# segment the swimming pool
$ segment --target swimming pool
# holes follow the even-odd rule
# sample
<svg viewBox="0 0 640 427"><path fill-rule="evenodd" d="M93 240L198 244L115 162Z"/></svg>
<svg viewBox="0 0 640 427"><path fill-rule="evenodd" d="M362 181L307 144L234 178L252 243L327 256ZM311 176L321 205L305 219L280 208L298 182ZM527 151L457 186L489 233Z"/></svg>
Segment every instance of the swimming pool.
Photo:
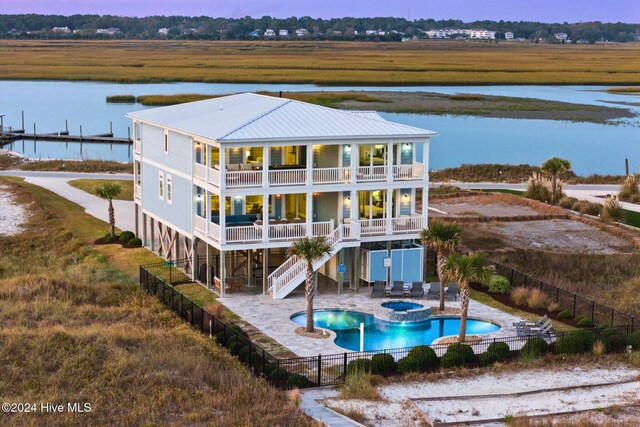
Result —
<svg viewBox="0 0 640 427"><path fill-rule="evenodd" d="M395 311L406 311L419 309L423 307L423 305L416 303L409 302L403 301L388 301L390 302L385 302L381 304L381 306Z"/></svg>
<svg viewBox="0 0 640 427"><path fill-rule="evenodd" d="M365 327L364 336L364 351L408 347L424 344L430 344L436 339L444 336L457 335L459 331L460 319L456 317L435 318L418 322L391 322L377 319L371 314L347 310L314 310L314 326L334 330L337 336L335 340L336 345L352 351L359 351L360 340L359 327L360 323L364 323ZM467 335L474 335L491 333L500 329L499 325L476 319L467 319ZM306 312L300 312L291 316L291 320L300 325L306 325Z"/></svg>

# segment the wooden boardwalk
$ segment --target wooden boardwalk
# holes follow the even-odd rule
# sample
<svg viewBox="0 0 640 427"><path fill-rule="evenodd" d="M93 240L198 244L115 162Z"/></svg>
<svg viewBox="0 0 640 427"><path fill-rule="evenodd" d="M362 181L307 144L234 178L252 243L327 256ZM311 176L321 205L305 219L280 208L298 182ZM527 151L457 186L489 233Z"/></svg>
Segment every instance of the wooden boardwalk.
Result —
<svg viewBox="0 0 640 427"><path fill-rule="evenodd" d="M121 144L132 144L132 140L128 138L122 138L114 137L112 133L108 133L95 135L69 135L69 131L65 131L50 133L28 134L23 130L11 130L13 131L0 133L0 144L4 145L17 140L59 141L66 142L87 142L98 143Z"/></svg>

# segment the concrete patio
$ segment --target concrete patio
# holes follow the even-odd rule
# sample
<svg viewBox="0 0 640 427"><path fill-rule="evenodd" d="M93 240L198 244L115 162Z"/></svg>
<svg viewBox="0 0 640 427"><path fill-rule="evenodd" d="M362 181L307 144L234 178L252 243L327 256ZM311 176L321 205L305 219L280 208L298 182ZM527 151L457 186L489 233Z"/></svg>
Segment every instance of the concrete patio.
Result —
<svg viewBox="0 0 640 427"><path fill-rule="evenodd" d="M301 357L337 353L348 351L334 343L335 333L330 330L331 338L319 339L303 337L296 334L295 329L300 326L291 320L290 316L306 309L306 304L303 293L295 292L286 298L279 301L264 295L237 295L220 298L220 302L243 319L293 352ZM353 310L370 313L383 302L399 298L381 298L371 299L370 294L370 288L365 287L355 294L351 291L340 295L334 290L321 290L314 300L314 309L334 309ZM511 324L522 319L472 300L469 307L469 317L488 320L501 326L501 329L493 333L482 335L483 338L494 338L512 336L516 336L516 330ZM428 307L438 307L438 300L412 300L418 302ZM447 301L447 307L458 307L460 303L455 301Z"/></svg>

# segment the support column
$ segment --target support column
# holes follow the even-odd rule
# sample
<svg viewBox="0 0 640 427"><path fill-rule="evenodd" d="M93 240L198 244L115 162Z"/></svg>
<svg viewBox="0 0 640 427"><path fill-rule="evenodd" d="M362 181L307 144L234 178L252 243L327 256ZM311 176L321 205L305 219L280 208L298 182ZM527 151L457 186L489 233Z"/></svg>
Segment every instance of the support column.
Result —
<svg viewBox="0 0 640 427"><path fill-rule="evenodd" d="M344 273L342 273L338 272L338 293L340 296L343 292L344 280ZM341 249L338 253L338 265L343 264L344 264L344 249Z"/></svg>
<svg viewBox="0 0 640 427"><path fill-rule="evenodd" d="M247 253L247 283L250 288L253 284L253 250L248 248Z"/></svg>
<svg viewBox="0 0 640 427"><path fill-rule="evenodd" d="M199 239L195 237L190 240L191 252L191 280L195 282L198 276L199 266L198 250L197 252L198 246L197 242Z"/></svg>
<svg viewBox="0 0 640 427"><path fill-rule="evenodd" d="M207 242L206 247L206 262L205 260L206 268L206 278L205 282L207 287L207 289L211 289L212 285L211 280L211 253L210 246Z"/></svg>
<svg viewBox="0 0 640 427"><path fill-rule="evenodd" d="M313 183L313 167L314 169L313 160L313 144L306 146L306 174L307 172L306 181L306 186L311 187Z"/></svg>
<svg viewBox="0 0 640 427"><path fill-rule="evenodd" d="M226 292L225 287L226 289L226 260L225 251L220 250L219 265L220 292L220 297L225 297Z"/></svg>
<svg viewBox="0 0 640 427"><path fill-rule="evenodd" d="M359 162L359 149L357 144L353 143L351 145L350 161L351 171L351 178L350 182L353 184L357 182L357 174Z"/></svg>
<svg viewBox="0 0 640 427"><path fill-rule="evenodd" d="M306 192L306 218L307 236L311 237L313 234L312 223L313 225L313 192Z"/></svg>
<svg viewBox="0 0 640 427"><path fill-rule="evenodd" d="M269 272L268 274L269 266L269 248L264 248L263 251L262 277L263 291L263 295L266 295L268 292L268 278Z"/></svg>
<svg viewBox="0 0 640 427"><path fill-rule="evenodd" d="M359 289L360 281L360 248L359 246L354 248L354 254L353 265L355 266L354 271L354 282L353 286L354 288L354 292L357 293Z"/></svg>
<svg viewBox="0 0 640 427"><path fill-rule="evenodd" d="M391 287L392 283L391 276L392 278L391 266L387 268L385 268L387 285ZM386 249L387 253L386 256L390 258L391 256L391 241L387 241L386 244Z"/></svg>
<svg viewBox="0 0 640 427"><path fill-rule="evenodd" d="M142 240L144 248L149 246L147 238L148 238L148 234L147 230L148 224L148 220L147 216L143 211L142 216Z"/></svg>
<svg viewBox="0 0 640 427"><path fill-rule="evenodd" d="M220 207L219 223L220 231L220 244L223 245L226 243L226 163L226 150L221 144L220 149L220 189L219 193ZM233 199L231 202L233 203Z"/></svg>
<svg viewBox="0 0 640 427"><path fill-rule="evenodd" d="M150 217L150 249L152 252L155 251L155 223L154 218Z"/></svg>
<svg viewBox="0 0 640 427"><path fill-rule="evenodd" d="M386 234L388 235L392 234L392 221L393 213L392 209L393 201L393 189L386 189L386 201L385 205L386 215Z"/></svg>
<svg viewBox="0 0 640 427"><path fill-rule="evenodd" d="M268 234L269 228L269 195L263 193L263 199L262 197L263 202L262 219L263 223L262 230L262 242L268 242L269 238L269 232Z"/></svg>
<svg viewBox="0 0 640 427"><path fill-rule="evenodd" d="M428 207L429 185L429 170L428 166L429 162L429 140L427 139L423 145L423 179L425 183L423 188L422 201L423 228L428 228Z"/></svg>
<svg viewBox="0 0 640 427"><path fill-rule="evenodd" d="M263 163L262 168L263 166L262 175L262 187L264 188L268 188L269 184L269 176L270 154L270 146L265 146L263 149Z"/></svg>
<svg viewBox="0 0 640 427"><path fill-rule="evenodd" d="M358 193L356 190L351 190L350 195L351 200L350 213L350 220L355 221L359 219L358 210L358 206L359 202Z"/></svg>
<svg viewBox="0 0 640 427"><path fill-rule="evenodd" d="M389 143L387 144L386 155L386 160L387 166L386 170L387 176L387 182L393 182L394 178L393 169L393 143Z"/></svg>
<svg viewBox="0 0 640 427"><path fill-rule="evenodd" d="M181 234L174 230L173 233L174 244L173 251L173 259L177 260L180 259L180 254L181 254L180 250L181 244Z"/></svg>
<svg viewBox="0 0 640 427"><path fill-rule="evenodd" d="M134 232L136 237L139 238L139 233L140 229L139 224L139 214L140 206L136 203L134 203L134 224L135 222L134 228L135 226Z"/></svg>

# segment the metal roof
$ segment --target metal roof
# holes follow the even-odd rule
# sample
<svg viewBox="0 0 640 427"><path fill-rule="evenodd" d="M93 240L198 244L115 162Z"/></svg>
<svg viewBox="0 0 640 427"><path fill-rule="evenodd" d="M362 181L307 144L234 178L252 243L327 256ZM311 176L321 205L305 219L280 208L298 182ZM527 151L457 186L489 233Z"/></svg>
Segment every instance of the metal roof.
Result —
<svg viewBox="0 0 640 427"><path fill-rule="evenodd" d="M431 131L387 121L374 112L351 112L324 107L293 100L249 93L242 93L218 98L133 112L126 116L195 136L199 136L222 142L227 141L299 139L362 137L430 137L438 134Z"/></svg>

